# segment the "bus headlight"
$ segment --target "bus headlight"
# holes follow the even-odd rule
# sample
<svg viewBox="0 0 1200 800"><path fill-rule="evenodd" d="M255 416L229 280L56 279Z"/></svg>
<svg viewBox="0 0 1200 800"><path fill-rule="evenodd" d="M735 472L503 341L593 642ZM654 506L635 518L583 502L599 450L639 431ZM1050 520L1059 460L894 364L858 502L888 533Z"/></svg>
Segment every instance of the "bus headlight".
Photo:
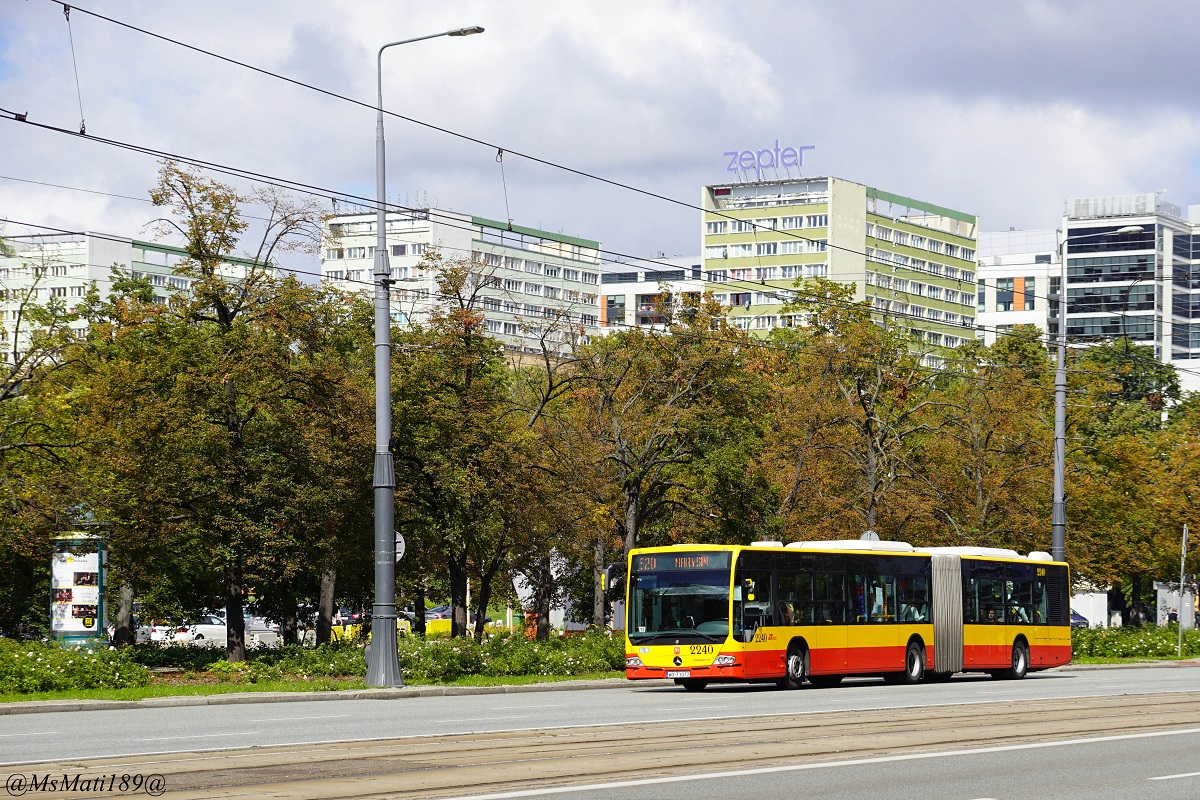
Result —
<svg viewBox="0 0 1200 800"><path fill-rule="evenodd" d="M626 669L642 667L643 663L638 656L626 655Z"/></svg>
<svg viewBox="0 0 1200 800"><path fill-rule="evenodd" d="M736 663L736 656L723 654L717 656L713 663L713 666L721 667L732 666Z"/></svg>

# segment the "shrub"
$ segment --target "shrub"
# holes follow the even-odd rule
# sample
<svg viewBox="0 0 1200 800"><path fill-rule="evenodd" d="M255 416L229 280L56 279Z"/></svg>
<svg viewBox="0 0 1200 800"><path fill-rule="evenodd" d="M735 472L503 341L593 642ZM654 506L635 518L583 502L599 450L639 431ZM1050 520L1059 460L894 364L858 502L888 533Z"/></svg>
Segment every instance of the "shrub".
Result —
<svg viewBox="0 0 1200 800"><path fill-rule="evenodd" d="M149 670L137 663L125 652L99 647L74 649L51 642L24 642L0 639L0 693L26 693L78 689L111 689L144 686L149 682Z"/></svg>
<svg viewBox="0 0 1200 800"><path fill-rule="evenodd" d="M1101 629L1076 628L1072 632L1073 656L1078 657L1125 658L1173 658L1177 656L1178 640L1178 628L1174 625L1165 627L1150 626ZM1200 657L1200 631L1184 629L1182 657Z"/></svg>

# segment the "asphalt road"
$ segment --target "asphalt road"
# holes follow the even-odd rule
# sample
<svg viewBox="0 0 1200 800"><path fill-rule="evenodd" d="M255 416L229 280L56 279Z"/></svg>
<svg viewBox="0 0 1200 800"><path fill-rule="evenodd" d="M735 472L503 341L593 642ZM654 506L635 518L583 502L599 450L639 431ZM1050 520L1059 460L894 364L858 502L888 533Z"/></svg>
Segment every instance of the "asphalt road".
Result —
<svg viewBox="0 0 1200 800"><path fill-rule="evenodd" d="M1165 735L1150 734L1104 740L1074 740L1049 746L1032 746L1013 749L983 747L960 753L931 753L745 770L738 774L720 778L702 770L694 775L573 787L570 792L508 792L467 796L474 800L528 797L550 800L722 800L733 798L788 798L853 798L857 800L1084 800L1195 800L1200 797L1200 734L1193 730Z"/></svg>
<svg viewBox="0 0 1200 800"><path fill-rule="evenodd" d="M409 698L394 700L356 700L50 713L0 717L0 766L68 759L154 754L493 732L565 729L577 726L625 726L642 723L759 718L767 726L772 716L1038 700L1189 691L1200 689L1200 667L1038 672L1019 682L999 681L987 677L959 676L946 684L889 687L878 680L848 680L841 687L787 692L768 687L750 686L711 687L703 693L688 693L676 688L649 688L634 684L616 689L471 696ZM1192 737L1194 751L1200 755L1200 737Z"/></svg>

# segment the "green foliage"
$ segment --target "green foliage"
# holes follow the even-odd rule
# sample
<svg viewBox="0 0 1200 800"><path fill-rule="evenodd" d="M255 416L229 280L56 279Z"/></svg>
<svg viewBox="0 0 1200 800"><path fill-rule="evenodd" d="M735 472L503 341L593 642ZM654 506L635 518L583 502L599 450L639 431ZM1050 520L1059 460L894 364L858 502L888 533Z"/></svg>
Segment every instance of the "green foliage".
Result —
<svg viewBox="0 0 1200 800"><path fill-rule="evenodd" d="M1172 625L1165 627L1150 626L1101 629L1076 628L1072 632L1072 647L1074 657L1166 659L1177 657L1178 648L1178 628ZM1184 629L1182 657L1189 658L1200 656L1200 630Z"/></svg>
<svg viewBox="0 0 1200 800"><path fill-rule="evenodd" d="M135 662L126 652L98 647L75 649L48 642L24 642L0 638L0 694L39 692L76 689L119 688L145 686L149 680L149 670Z"/></svg>

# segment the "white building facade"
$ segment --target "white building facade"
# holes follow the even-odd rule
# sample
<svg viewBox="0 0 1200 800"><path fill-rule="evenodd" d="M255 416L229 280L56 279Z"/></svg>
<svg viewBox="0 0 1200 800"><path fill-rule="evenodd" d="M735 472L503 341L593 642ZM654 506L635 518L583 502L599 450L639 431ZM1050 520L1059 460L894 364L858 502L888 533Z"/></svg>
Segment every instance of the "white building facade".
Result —
<svg viewBox="0 0 1200 800"><path fill-rule="evenodd" d="M698 300L704 291L701 258L697 256L648 259L653 269L617 266L601 276L600 316L602 333L609 333L632 327L647 327L660 330L666 329L678 307L678 300L686 296Z"/></svg>
<svg viewBox="0 0 1200 800"><path fill-rule="evenodd" d="M1058 244L1058 232L1052 228L1026 231L983 232L979 234L976 302L977 336L989 346L1018 325L1034 325L1044 336L1049 333L1051 319L1057 320L1058 302L1050 298L1058 295L1061 276L1061 262Z"/></svg>
<svg viewBox="0 0 1200 800"><path fill-rule="evenodd" d="M184 249L164 244L93 232L4 237L0 257L0 348L9 353L22 350L28 341L29 331L21 319L23 304L59 302L67 310L82 301L94 283L102 299L108 295L113 279L114 266L136 278L146 278L153 289L155 301L165 304L173 294L190 289L191 279L175 274L175 268L188 256ZM253 263L249 261L233 259L221 267L223 273L232 280L244 278ZM87 322L80 320L70 324L82 333Z"/></svg>
<svg viewBox="0 0 1200 800"><path fill-rule="evenodd" d="M537 353L544 347L564 354L572 343L585 343L600 332L600 242L500 222L441 209L424 209L386 215L386 239L393 283L391 290L392 319L399 325L427 322L432 311L446 299L439 296L436 270L427 268L426 255L436 248L444 260L469 260L479 285L477 291L488 330L509 350ZM326 224L327 245L321 260L321 278L340 288L370 295L376 242L376 215L372 213L333 216Z"/></svg>

